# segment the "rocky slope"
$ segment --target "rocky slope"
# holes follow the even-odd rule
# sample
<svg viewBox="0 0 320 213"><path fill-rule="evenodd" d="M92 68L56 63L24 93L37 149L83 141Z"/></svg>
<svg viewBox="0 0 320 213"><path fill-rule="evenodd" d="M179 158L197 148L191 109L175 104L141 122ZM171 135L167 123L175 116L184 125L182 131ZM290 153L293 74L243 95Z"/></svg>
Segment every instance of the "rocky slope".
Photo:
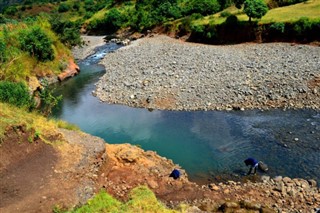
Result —
<svg viewBox="0 0 320 213"><path fill-rule="evenodd" d="M101 63L106 67L107 73L101 79L97 85L96 94L101 100L110 103L115 103L138 107L175 110L199 110L269 108L320 108L320 64L319 59L320 47L305 45L295 45L287 43L245 44L218 46L187 43L161 35L135 41L132 45L118 50L113 54L108 54Z"/></svg>

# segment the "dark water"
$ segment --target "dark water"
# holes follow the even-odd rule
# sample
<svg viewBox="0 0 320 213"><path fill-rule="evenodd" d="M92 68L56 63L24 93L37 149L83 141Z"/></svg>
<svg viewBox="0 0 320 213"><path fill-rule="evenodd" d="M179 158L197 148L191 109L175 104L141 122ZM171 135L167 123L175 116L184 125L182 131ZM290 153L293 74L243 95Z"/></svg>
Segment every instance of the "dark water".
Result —
<svg viewBox="0 0 320 213"><path fill-rule="evenodd" d="M116 44L100 48L100 53L80 63L81 74L74 78L62 83L57 89L57 93L62 94L64 99L59 108L55 110L54 116L78 125L82 130L93 135L99 136L109 143L129 143L141 146L144 150L152 150L165 157L171 159L186 170L191 180L203 183L223 178L238 178L248 171L243 162L247 157L251 156L263 161L271 168L267 175L274 176L279 175L292 177L311 178L320 181L320 111L306 110L281 110L259 111L254 110L242 112L206 111L186 112L164 111L155 110L151 112L145 109L133 108L125 106L102 103L90 93L95 89L94 85L105 72L103 67L95 64L106 52L117 48Z"/></svg>

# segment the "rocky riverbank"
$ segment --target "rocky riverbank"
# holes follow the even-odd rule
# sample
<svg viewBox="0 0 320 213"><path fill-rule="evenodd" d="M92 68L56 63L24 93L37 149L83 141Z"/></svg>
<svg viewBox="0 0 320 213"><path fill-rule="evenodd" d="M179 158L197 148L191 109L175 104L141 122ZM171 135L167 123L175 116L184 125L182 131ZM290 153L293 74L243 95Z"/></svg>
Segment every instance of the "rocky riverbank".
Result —
<svg viewBox="0 0 320 213"><path fill-rule="evenodd" d="M110 194L122 200L126 200L131 189L139 185L147 185L156 194L157 198L174 209L182 203L185 203L191 206L187 212L245 212L249 211L256 212L313 212L314 209L320 207L320 191L315 180L306 180L298 178L278 177L272 178L268 176L247 176L240 182L230 181L205 185L198 185L188 180L188 176L184 170L170 160L160 156L151 151L145 151L135 146L128 144L114 145L106 144L107 161L101 168L97 178L99 184L101 188L105 188ZM182 174L181 178L175 180L169 177L169 175L173 168L179 169Z"/></svg>
<svg viewBox="0 0 320 213"><path fill-rule="evenodd" d="M106 69L106 73L97 84L96 94L103 102L123 104L135 107L142 107L154 109L183 110L208 110L249 109L256 108L260 109L279 108L312 108L319 109L320 105L320 47L285 43L251 44L245 44L218 46L187 43L161 35L135 41L129 46L119 49L115 53L107 55L102 62Z"/></svg>

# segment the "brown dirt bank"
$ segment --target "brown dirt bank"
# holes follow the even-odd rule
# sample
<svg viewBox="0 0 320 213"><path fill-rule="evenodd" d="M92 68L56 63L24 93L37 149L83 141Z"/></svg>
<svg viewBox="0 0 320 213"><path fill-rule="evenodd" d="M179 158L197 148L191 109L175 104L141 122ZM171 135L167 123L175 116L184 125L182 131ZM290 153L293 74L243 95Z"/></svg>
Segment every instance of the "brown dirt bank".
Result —
<svg viewBox="0 0 320 213"><path fill-rule="evenodd" d="M270 212L279 211L292 212L296 210L303 212L309 212L320 206L320 189L316 187L315 181L308 181L300 179L281 178L271 179L267 177L263 177L264 182L254 183L259 177L250 177L242 183L230 181L226 183L213 184L200 186L195 183L190 182L184 170L170 160L159 156L155 152L145 151L137 147L128 144L114 145L106 144L102 139L79 132L61 129L50 138L45 138L52 144L47 144L39 139L29 142L33 133L21 126L21 125L8 127L0 147L1 172L0 179L0 212L51 212L54 206L69 208L83 203L95 193L104 188L112 195L122 200L126 200L129 190L139 185L147 185L155 193L157 197L169 206L174 207L180 202L184 202L194 206L194 209L210 212L225 211L232 211L240 208L257 212ZM174 180L168 176L173 168L177 168L182 172L182 176L178 180Z"/></svg>

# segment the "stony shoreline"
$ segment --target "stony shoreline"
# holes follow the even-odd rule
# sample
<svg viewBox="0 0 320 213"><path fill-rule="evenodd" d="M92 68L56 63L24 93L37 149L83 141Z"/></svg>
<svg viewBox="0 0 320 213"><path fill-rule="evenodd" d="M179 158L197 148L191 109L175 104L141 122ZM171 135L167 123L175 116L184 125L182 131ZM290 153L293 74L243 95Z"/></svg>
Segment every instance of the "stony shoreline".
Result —
<svg viewBox="0 0 320 213"><path fill-rule="evenodd" d="M107 55L101 62L106 68L106 73L97 84L96 95L104 102L120 104L136 107L143 107L153 109L178 110L210 110L290 108L305 108L320 109L320 47L285 43L245 44L218 46L188 43L161 35L140 39L127 46Z"/></svg>

